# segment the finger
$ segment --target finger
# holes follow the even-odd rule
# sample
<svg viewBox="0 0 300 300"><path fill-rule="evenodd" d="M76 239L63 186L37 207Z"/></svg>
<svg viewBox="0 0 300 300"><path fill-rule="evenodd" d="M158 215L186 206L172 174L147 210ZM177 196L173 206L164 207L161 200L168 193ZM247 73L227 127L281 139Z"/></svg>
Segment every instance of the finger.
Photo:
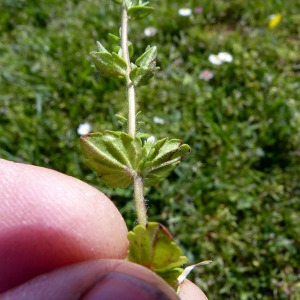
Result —
<svg viewBox="0 0 300 300"><path fill-rule="evenodd" d="M123 219L114 204L103 194L94 188L76 179L48 169L0 160L0 260L1 264L0 279L0 292L4 291L43 273L68 264L98 258L124 258L127 250L127 229Z"/></svg>
<svg viewBox="0 0 300 300"><path fill-rule="evenodd" d="M208 300L208 299L205 295L199 288L199 287L195 285L195 284L188 280L185 280L180 286L180 291L179 293L180 299L185 300Z"/></svg>
<svg viewBox="0 0 300 300"><path fill-rule="evenodd" d="M174 290L167 285L164 281L149 270L139 265L122 260L98 260L96 261L90 261L66 267L38 277L2 295L1 299L6 300L18 300L37 299L50 300L54 299L59 300L75 300L79 299L90 300L98 299L147 300L156 300L179 299Z"/></svg>

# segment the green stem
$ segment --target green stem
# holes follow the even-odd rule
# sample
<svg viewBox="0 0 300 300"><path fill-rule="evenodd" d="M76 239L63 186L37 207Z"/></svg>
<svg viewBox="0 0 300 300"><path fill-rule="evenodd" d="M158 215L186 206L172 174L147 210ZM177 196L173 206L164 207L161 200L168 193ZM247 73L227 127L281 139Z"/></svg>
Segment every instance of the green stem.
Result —
<svg viewBox="0 0 300 300"><path fill-rule="evenodd" d="M122 49L123 57L126 62L127 66L126 77L127 93L128 103L128 132L132 137L136 138L136 110L135 103L136 103L134 86L130 78L130 72L131 70L129 53L128 48L128 20L127 9L125 4L123 1L122 14L122 26L121 45ZM144 197L144 192L143 179L138 175L133 178L133 180L135 205L137 213L138 221L140 225L146 226L147 222L147 212Z"/></svg>

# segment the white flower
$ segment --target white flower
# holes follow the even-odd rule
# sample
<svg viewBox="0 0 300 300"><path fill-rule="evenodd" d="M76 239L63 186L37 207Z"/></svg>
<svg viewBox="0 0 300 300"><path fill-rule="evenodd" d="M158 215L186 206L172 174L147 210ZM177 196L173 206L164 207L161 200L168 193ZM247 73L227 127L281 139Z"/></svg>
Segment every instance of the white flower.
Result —
<svg viewBox="0 0 300 300"><path fill-rule="evenodd" d="M221 61L230 63L231 61L232 63L233 58L231 54L226 52L219 52L219 54L218 55L221 60Z"/></svg>
<svg viewBox="0 0 300 300"><path fill-rule="evenodd" d="M153 122L156 124L160 124L161 125L165 124L165 123L164 119L160 118L161 117L154 116L153 118Z"/></svg>
<svg viewBox="0 0 300 300"><path fill-rule="evenodd" d="M208 59L212 64L219 65L223 63L224 62L228 62L228 63L232 62L233 58L231 54L226 52L219 52L217 55L213 54L209 55Z"/></svg>
<svg viewBox="0 0 300 300"><path fill-rule="evenodd" d="M181 8L178 10L178 14L181 16L185 16L183 17L190 16L192 13L192 9L188 8Z"/></svg>
<svg viewBox="0 0 300 300"><path fill-rule="evenodd" d="M148 37L152 37L152 36L156 35L157 31L158 30L154 27L151 26L144 29L144 35Z"/></svg>
<svg viewBox="0 0 300 300"><path fill-rule="evenodd" d="M219 65L223 63L223 62L218 55L212 54L210 54L208 58L208 59L212 64Z"/></svg>
<svg viewBox="0 0 300 300"><path fill-rule="evenodd" d="M214 77L214 75L210 70L206 69L204 70L203 70L199 76L199 79L204 79L202 80L208 81Z"/></svg>
<svg viewBox="0 0 300 300"><path fill-rule="evenodd" d="M80 135L84 135L90 133L92 128L91 129L91 125L89 123L85 122L85 123L80 124L77 129L77 133Z"/></svg>

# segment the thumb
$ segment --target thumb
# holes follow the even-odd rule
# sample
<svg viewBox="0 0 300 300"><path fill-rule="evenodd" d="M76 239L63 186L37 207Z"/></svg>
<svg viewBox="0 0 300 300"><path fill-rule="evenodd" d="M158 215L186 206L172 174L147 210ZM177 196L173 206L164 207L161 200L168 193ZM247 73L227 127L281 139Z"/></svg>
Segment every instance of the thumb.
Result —
<svg viewBox="0 0 300 300"><path fill-rule="evenodd" d="M79 299L90 300L98 299L147 300L154 299L158 300L179 299L174 290L167 285L164 281L149 270L139 265L122 260L111 260L106 259L102 260L96 260L80 263L65 267L37 277L23 284L0 295L0 300L16 300L39 299L48 300L53 299L60 300L75 300Z"/></svg>

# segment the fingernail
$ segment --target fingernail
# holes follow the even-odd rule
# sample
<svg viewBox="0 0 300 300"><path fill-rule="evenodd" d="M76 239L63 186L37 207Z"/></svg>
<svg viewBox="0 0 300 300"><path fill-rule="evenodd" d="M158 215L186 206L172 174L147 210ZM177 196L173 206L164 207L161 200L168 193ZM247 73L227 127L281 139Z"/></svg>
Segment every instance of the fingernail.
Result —
<svg viewBox="0 0 300 300"><path fill-rule="evenodd" d="M142 300L169 300L171 299L161 291L152 286L148 283L143 281L140 279L127 274L116 272L111 272L101 277L89 291L87 291L81 299L84 300L89 300L108 299L112 300L116 299L127 300L133 300L137 299Z"/></svg>

